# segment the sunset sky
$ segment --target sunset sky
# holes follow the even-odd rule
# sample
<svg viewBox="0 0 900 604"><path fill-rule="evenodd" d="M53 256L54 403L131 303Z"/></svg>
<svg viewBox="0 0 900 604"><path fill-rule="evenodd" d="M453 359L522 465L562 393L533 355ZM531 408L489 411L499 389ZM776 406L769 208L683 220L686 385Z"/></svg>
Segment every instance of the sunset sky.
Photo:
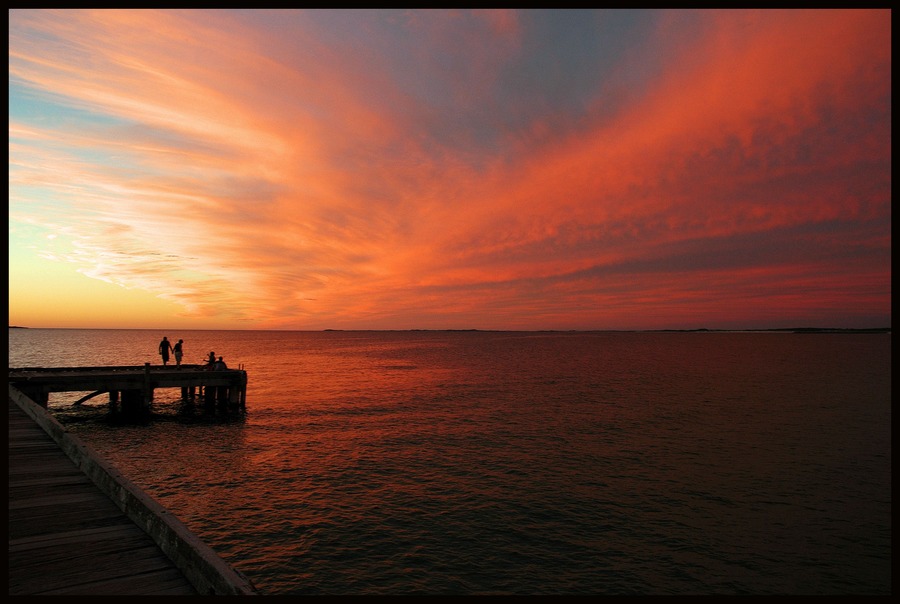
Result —
<svg viewBox="0 0 900 604"><path fill-rule="evenodd" d="M421 10L9 10L9 324L34 327L253 329L727 329L797 327L882 327L891 325L891 10L584 10L465 11Z"/></svg>

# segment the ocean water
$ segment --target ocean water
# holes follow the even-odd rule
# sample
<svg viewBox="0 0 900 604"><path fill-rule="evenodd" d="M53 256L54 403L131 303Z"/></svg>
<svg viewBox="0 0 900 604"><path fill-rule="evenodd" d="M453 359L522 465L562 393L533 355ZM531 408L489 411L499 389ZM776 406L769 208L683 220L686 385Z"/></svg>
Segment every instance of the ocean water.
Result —
<svg viewBox="0 0 900 604"><path fill-rule="evenodd" d="M184 522L267 595L425 594L444 595L507 594L776 594L891 594L891 334L542 332L305 332L10 329L10 367L157 364L156 345L163 335L185 341L185 363L197 363L211 351L249 372L246 413L208 411L182 403L179 390L157 390L152 421L137 426L108 422L104 396L73 408L79 394L51 395L50 408L62 421Z"/></svg>

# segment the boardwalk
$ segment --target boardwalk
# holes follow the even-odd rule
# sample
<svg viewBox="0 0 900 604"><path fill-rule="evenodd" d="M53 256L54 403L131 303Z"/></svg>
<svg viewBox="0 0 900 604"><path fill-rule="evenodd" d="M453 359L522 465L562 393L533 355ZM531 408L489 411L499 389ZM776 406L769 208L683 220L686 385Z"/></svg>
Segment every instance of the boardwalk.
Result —
<svg viewBox="0 0 900 604"><path fill-rule="evenodd" d="M50 393L59 392L93 392L78 402L106 393L113 408L120 402L123 408L140 409L149 409L153 398L154 390L161 388L181 388L183 398L193 398L195 391L202 389L206 393L205 402L215 402L244 409L248 374L243 369L232 369L209 371L198 365L185 365L178 367L152 366L148 363L143 366L65 367L46 368L34 367L9 368L9 384L25 394L33 401L46 408Z"/></svg>
<svg viewBox="0 0 900 604"><path fill-rule="evenodd" d="M65 594L116 595L196 595L197 591L148 535L125 515L72 461L43 429L9 398L9 595Z"/></svg>
<svg viewBox="0 0 900 604"><path fill-rule="evenodd" d="M9 595L257 595L254 587L174 518L76 438L68 434L46 412L10 386L8 431L9 489Z"/></svg>

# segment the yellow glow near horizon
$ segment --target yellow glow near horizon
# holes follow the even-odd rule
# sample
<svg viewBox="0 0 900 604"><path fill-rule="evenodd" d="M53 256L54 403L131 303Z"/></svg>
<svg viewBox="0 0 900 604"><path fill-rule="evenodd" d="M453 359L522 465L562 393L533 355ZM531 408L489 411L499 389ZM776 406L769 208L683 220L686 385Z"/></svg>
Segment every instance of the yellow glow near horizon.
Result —
<svg viewBox="0 0 900 604"><path fill-rule="evenodd" d="M156 294L144 290L127 288L88 277L78 272L74 266L50 260L35 259L26 264L19 264L9 269L9 324L22 327L43 328L164 328L173 327L190 328L231 329L236 326L213 321L205 325L194 318L183 317L184 309L177 303L160 299ZM22 283L28 283L30 287L22 287ZM40 275L40 279L34 279L35 274Z"/></svg>

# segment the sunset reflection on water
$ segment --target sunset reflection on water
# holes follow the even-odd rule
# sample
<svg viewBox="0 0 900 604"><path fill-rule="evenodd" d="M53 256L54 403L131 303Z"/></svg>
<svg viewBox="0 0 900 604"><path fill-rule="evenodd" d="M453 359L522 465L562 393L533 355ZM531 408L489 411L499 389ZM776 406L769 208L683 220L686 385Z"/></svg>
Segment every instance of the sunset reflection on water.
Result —
<svg viewBox="0 0 900 604"><path fill-rule="evenodd" d="M791 594L886 593L890 591L891 531L890 334L582 333L480 332L184 332L189 354L214 350L249 371L247 411L242 417L166 414L182 405L176 391L157 397L159 416L147 425L110 425L100 419L69 425L249 577L265 594L573 594ZM155 347L156 332L29 330L11 341L11 363L104 364L111 350L141 350L131 360L139 364Z"/></svg>

